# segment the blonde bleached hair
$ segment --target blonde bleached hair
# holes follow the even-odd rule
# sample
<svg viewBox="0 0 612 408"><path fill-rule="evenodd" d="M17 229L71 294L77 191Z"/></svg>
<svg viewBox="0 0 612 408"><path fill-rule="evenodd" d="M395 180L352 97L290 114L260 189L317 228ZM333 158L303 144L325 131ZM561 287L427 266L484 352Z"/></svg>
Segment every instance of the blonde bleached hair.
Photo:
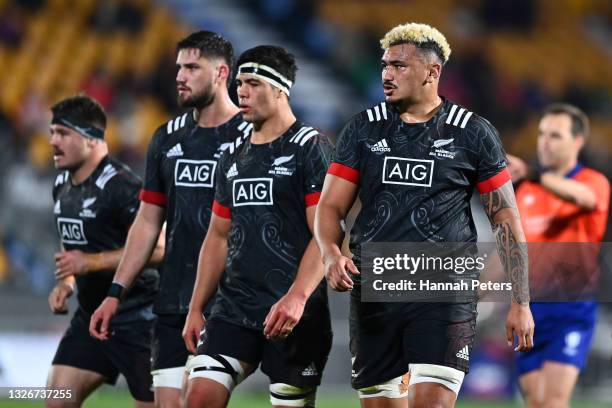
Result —
<svg viewBox="0 0 612 408"><path fill-rule="evenodd" d="M451 49L444 35L438 30L430 25L418 23L409 23L399 25L390 30L380 41L381 46L385 51L392 46L402 44L412 44L421 49L427 49L433 51L440 59L443 65L448 61L451 53Z"/></svg>

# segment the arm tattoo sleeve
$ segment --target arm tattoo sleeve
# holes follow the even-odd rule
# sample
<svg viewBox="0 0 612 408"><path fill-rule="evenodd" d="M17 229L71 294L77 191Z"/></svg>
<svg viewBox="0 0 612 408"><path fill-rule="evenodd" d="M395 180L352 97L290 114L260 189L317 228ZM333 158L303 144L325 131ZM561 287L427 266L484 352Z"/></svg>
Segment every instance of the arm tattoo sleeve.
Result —
<svg viewBox="0 0 612 408"><path fill-rule="evenodd" d="M493 233L496 238L499 257L508 279L512 286L512 299L518 304L527 304L529 300L528 259L527 247L521 225L513 189L510 181L497 189L481 195L481 200L492 226Z"/></svg>

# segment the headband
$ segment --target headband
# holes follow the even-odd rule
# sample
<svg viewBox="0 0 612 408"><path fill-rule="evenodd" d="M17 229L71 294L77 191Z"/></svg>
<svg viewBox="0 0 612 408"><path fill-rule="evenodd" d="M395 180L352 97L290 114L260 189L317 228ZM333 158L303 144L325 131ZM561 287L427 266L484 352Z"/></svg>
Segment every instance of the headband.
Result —
<svg viewBox="0 0 612 408"><path fill-rule="evenodd" d="M274 69L266 65L250 62L249 63L245 63L239 66L238 70L238 74L251 74L261 79L282 90L287 96L291 95L289 90L294 83Z"/></svg>
<svg viewBox="0 0 612 408"><path fill-rule="evenodd" d="M104 140L104 132L103 130L86 123L76 120L67 116L54 116L50 124L59 124L67 127L77 132L86 137L91 138L97 139Z"/></svg>

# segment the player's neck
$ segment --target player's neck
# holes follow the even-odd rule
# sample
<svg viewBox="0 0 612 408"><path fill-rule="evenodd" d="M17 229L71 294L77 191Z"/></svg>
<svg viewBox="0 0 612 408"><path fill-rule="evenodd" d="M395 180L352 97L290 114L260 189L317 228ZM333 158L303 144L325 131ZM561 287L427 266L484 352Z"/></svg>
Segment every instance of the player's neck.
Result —
<svg viewBox="0 0 612 408"><path fill-rule="evenodd" d="M213 103L201 109L194 109L194 119L196 120L199 127L210 128L220 126L228 121L239 112L238 108L231 100L227 92L219 92Z"/></svg>
<svg viewBox="0 0 612 408"><path fill-rule="evenodd" d="M254 123L254 130L250 138L252 144L264 144L269 143L280 137L282 135L296 122L296 118L290 108L280 110L277 114L269 118L262 122Z"/></svg>
<svg viewBox="0 0 612 408"><path fill-rule="evenodd" d="M443 105L443 100L436 94L414 103L407 102L402 102L398 105L401 120L407 123L421 123L426 122L434 116Z"/></svg>
<svg viewBox="0 0 612 408"><path fill-rule="evenodd" d="M574 158L563 165L558 167L559 168L551 169L549 171L556 175L561 177L565 177L570 171L576 167L577 163L578 163L577 158Z"/></svg>
<svg viewBox="0 0 612 408"><path fill-rule="evenodd" d="M108 153L108 149L100 149L93 152L91 156L77 169L70 172L71 181L73 185L78 185L82 183L90 177L96 169L102 160L106 157Z"/></svg>

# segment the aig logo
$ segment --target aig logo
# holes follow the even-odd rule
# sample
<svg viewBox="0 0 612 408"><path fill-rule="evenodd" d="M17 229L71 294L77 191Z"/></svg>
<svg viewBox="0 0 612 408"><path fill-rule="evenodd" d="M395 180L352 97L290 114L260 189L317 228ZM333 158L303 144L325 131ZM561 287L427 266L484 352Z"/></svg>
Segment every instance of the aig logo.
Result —
<svg viewBox="0 0 612 408"><path fill-rule="evenodd" d="M430 160L412 159L387 156L384 160L382 182L386 184L395 184L427 187L431 187L434 167L434 161Z"/></svg>
<svg viewBox="0 0 612 408"><path fill-rule="evenodd" d="M250 205L273 205L272 190L273 178L250 178L248 179L238 179L233 181L233 205L236 207Z"/></svg>
<svg viewBox="0 0 612 408"><path fill-rule="evenodd" d="M175 178L175 186L196 187L207 187L212 188L214 185L214 175L217 162L210 160L198 160L178 159L175 164L174 178Z"/></svg>
<svg viewBox="0 0 612 408"><path fill-rule="evenodd" d="M58 217L57 221L58 229L62 242L68 244L75 244L84 245L89 244L85 236L83 226L83 221L79 219L75 219L60 217Z"/></svg>

